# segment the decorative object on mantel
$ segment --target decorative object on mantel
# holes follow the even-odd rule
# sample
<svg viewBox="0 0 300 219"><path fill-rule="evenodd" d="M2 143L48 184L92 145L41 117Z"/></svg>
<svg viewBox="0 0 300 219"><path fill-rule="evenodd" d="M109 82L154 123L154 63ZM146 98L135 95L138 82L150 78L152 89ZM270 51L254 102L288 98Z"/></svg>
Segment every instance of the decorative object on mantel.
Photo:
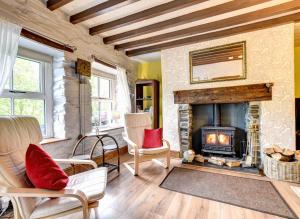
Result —
<svg viewBox="0 0 300 219"><path fill-rule="evenodd" d="M183 155L184 160L188 162L192 162L193 161L195 156L195 152L192 150L188 150L184 152Z"/></svg>
<svg viewBox="0 0 300 219"><path fill-rule="evenodd" d="M190 84L201 83L221 81L235 80L246 79L246 41L229 44L190 52L189 56L190 62Z"/></svg>
<svg viewBox="0 0 300 219"><path fill-rule="evenodd" d="M244 165L247 166L258 166L260 163L260 149L259 128L259 122L260 106L258 102L250 102L249 104L248 111L246 116L247 130L247 147L245 156L245 161Z"/></svg>
<svg viewBox="0 0 300 219"><path fill-rule="evenodd" d="M273 147L267 148L264 149L264 171L265 175L269 177L269 178L286 181L297 183L300 183L300 163L299 158L298 156L300 152L298 151L294 151L286 148L282 148L278 146L274 145Z"/></svg>

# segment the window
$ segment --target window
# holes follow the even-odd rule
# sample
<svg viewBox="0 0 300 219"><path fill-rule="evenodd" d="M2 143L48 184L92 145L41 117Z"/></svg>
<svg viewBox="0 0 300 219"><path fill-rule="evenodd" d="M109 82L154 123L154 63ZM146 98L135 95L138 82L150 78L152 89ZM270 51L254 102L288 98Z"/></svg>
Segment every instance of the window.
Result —
<svg viewBox="0 0 300 219"><path fill-rule="evenodd" d="M92 126L95 127L106 128L112 126L114 122L113 118L114 100L114 80L111 78L103 77L95 75L92 75L91 79L92 93Z"/></svg>
<svg viewBox="0 0 300 219"><path fill-rule="evenodd" d="M51 89L52 85L51 71L51 67L50 63L40 59L36 59L32 57L40 57L41 55L28 50L20 49L14 66L13 73L8 80L3 93L0 98L0 115L27 115L36 117L40 124L44 137L53 137L52 118L52 93Z"/></svg>

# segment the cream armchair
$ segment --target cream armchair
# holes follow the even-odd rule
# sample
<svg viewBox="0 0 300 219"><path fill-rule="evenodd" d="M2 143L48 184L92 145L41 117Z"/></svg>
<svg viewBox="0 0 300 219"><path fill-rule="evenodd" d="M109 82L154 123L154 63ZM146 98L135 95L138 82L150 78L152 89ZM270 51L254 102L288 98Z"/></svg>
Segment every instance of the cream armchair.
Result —
<svg viewBox="0 0 300 219"><path fill-rule="evenodd" d="M151 129L151 115L148 113L130 113L125 115L125 133L123 136L124 140L128 143L128 153L134 156L134 161L125 163L124 164L130 171L132 174L137 175L139 174L139 163L153 159L152 160L168 169L170 165L170 145L168 141L163 139L163 146L158 148L154 148L148 149L142 148L144 136L144 129ZM157 158L166 158L166 164L161 163ZM133 163L134 165L134 169L129 165Z"/></svg>
<svg viewBox="0 0 300 219"><path fill-rule="evenodd" d="M65 189L58 191L54 191L50 190L33 188L29 185L28 180L25 174L25 153L30 143L37 144L42 140L42 137L39 125L36 119L29 117L0 117L0 196L7 196L11 198L14 210L14 218L18 219L21 218L25 219L30 218L54 218L72 214L77 211L82 211L82 218L86 219L89 218L89 210L98 206L98 202L104 195L107 179L107 168L97 168L96 162L83 160L61 159L55 160L60 163L75 164L85 164L90 165L96 169L74 175L69 177L69 183Z"/></svg>

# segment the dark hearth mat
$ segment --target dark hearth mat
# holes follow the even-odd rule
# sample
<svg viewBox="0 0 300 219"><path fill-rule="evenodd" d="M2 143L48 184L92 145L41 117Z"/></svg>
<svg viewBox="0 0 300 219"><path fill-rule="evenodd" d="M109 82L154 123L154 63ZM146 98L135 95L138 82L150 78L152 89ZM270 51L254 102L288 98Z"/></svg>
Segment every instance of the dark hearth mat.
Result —
<svg viewBox="0 0 300 219"><path fill-rule="evenodd" d="M188 169L175 167L170 172L163 181L160 186L161 187L170 190L203 198L221 202L245 208L287 218L296 219L297 217L280 195L271 182L267 181L227 175Z"/></svg>

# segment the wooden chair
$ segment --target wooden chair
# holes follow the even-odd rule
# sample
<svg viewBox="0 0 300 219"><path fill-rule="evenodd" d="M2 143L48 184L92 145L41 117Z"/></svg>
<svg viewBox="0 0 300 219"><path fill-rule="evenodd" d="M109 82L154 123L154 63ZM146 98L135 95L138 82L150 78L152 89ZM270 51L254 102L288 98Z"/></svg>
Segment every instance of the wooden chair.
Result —
<svg viewBox="0 0 300 219"><path fill-rule="evenodd" d="M77 211L82 211L83 215L82 218L87 219L89 216L89 210L98 206L98 201L104 196L107 180L107 168L102 168L92 169L92 170L74 175L69 177L69 183L65 189L58 191L34 188L28 184L28 180L25 174L25 153L30 143L38 145L42 141L42 136L38 122L36 119L29 117L0 117L0 196L7 196L11 198L14 210L14 218L18 219L21 218L55 218L71 214ZM71 164L85 164L90 165L96 168L97 166L95 162L88 160L60 159L53 159L57 162Z"/></svg>
<svg viewBox="0 0 300 219"><path fill-rule="evenodd" d="M125 115L125 129L126 133L123 137L126 142L127 142L128 146L128 153L134 156L134 161L125 163L123 164L135 175L139 175L139 163L153 159L152 160L168 169L170 165L170 145L168 141L163 139L163 146L158 148L154 148L148 149L142 148L144 136L144 129L151 129L151 115L148 113L130 113ZM161 163L157 158L166 158L166 164ZM129 165L133 163L134 165L134 169Z"/></svg>

